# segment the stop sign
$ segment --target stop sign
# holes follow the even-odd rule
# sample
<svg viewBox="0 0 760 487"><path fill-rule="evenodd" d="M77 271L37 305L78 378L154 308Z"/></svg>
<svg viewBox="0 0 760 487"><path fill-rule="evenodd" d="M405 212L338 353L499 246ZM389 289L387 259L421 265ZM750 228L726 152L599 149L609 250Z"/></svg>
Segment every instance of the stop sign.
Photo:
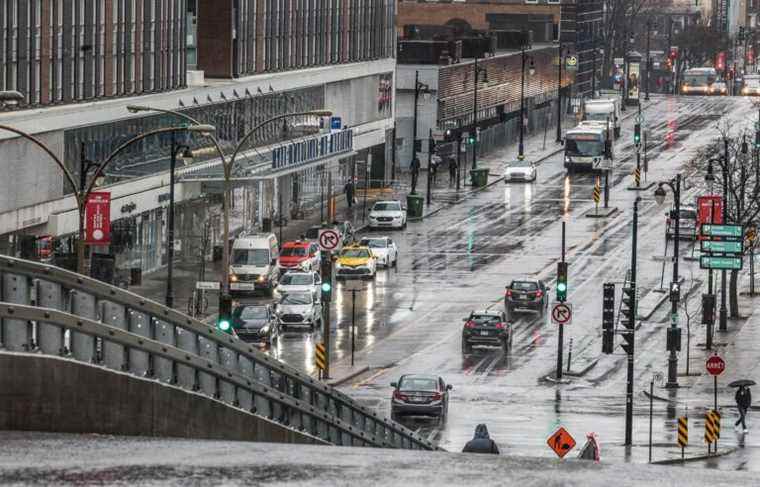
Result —
<svg viewBox="0 0 760 487"><path fill-rule="evenodd" d="M707 372L712 375L715 376L721 375L725 368L725 362L722 358L717 355L714 355L707 360L706 365Z"/></svg>

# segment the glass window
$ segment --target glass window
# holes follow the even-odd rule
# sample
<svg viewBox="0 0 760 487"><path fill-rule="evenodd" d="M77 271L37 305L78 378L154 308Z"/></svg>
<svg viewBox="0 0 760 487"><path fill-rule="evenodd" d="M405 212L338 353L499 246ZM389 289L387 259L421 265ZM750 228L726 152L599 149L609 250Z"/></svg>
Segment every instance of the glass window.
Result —
<svg viewBox="0 0 760 487"><path fill-rule="evenodd" d="M515 281L511 284L510 288L514 290L523 291L534 291L538 289L538 285L534 282L522 281Z"/></svg>
<svg viewBox="0 0 760 487"><path fill-rule="evenodd" d="M246 306L239 309L239 317L244 320L261 319L265 319L268 317L267 308L264 306Z"/></svg>
<svg viewBox="0 0 760 487"><path fill-rule="evenodd" d="M232 260L233 265L241 265L264 266L268 265L270 261L269 256L269 249L233 249Z"/></svg>
<svg viewBox="0 0 760 487"><path fill-rule="evenodd" d="M369 258L370 254L368 249L346 249L341 253L341 257L354 258Z"/></svg>
<svg viewBox="0 0 760 487"><path fill-rule="evenodd" d="M281 304L292 305L307 305L312 303L312 293L289 293L282 297Z"/></svg>
<svg viewBox="0 0 760 487"><path fill-rule="evenodd" d="M376 211L400 211L401 207L400 203L396 202L387 202L383 203L376 203L371 210Z"/></svg>
<svg viewBox="0 0 760 487"><path fill-rule="evenodd" d="M287 286L299 286L310 285L314 284L314 278L313 274L287 273L280 278L280 284Z"/></svg>
<svg viewBox="0 0 760 487"><path fill-rule="evenodd" d="M421 377L404 377L399 385L399 391L426 391L433 392L438 390L437 381L435 378Z"/></svg>
<svg viewBox="0 0 760 487"><path fill-rule="evenodd" d="M374 239L362 239L361 245L370 247L371 248L387 248L387 239L372 238Z"/></svg>
<svg viewBox="0 0 760 487"><path fill-rule="evenodd" d="M281 250L280 255L282 256L289 257L291 256L300 257L308 255L306 247L286 247Z"/></svg>

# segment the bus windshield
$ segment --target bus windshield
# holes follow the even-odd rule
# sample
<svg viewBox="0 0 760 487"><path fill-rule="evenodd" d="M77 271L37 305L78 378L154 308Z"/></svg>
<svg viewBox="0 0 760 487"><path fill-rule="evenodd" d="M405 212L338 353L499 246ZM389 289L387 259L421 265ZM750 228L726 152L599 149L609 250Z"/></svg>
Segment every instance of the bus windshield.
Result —
<svg viewBox="0 0 760 487"><path fill-rule="evenodd" d="M604 151L604 144L602 140L580 140L568 137L566 140L565 148L565 152L570 155L587 156L595 157L603 155Z"/></svg>
<svg viewBox="0 0 760 487"><path fill-rule="evenodd" d="M712 85L716 80L716 76L709 74L695 74L686 72L684 75L684 84L688 86L707 86Z"/></svg>

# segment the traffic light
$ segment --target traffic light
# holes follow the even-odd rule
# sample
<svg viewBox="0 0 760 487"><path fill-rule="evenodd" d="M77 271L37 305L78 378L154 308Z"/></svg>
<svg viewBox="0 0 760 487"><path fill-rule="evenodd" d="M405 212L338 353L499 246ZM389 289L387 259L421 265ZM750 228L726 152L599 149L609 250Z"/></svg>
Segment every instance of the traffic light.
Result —
<svg viewBox="0 0 760 487"><path fill-rule="evenodd" d="M475 144L475 135L471 134L467 136L467 143L468 145L472 145Z"/></svg>
<svg viewBox="0 0 760 487"><path fill-rule="evenodd" d="M320 269L320 273L322 281L321 290L321 301L328 304L331 300L333 283L332 268L332 261L331 257L328 253L324 253L322 259Z"/></svg>
<svg viewBox="0 0 760 487"><path fill-rule="evenodd" d="M640 123L636 123L634 127L634 144L638 146L639 144L640 146L641 138L641 127Z"/></svg>
<svg viewBox="0 0 760 487"><path fill-rule="evenodd" d="M557 273L557 280L556 289L557 301L561 302L565 302L567 297L567 284L568 264L565 262L558 262Z"/></svg>
<svg viewBox="0 0 760 487"><path fill-rule="evenodd" d="M232 335L232 299L230 295L226 294L221 294L219 300L219 310L216 322L216 328L221 331Z"/></svg>
<svg viewBox="0 0 760 487"><path fill-rule="evenodd" d="M760 130L756 130L755 135L755 146L756 148L760 148Z"/></svg>
<svg viewBox="0 0 760 487"><path fill-rule="evenodd" d="M702 324L714 324L715 317L715 313L716 297L714 294L702 294Z"/></svg>
<svg viewBox="0 0 760 487"><path fill-rule="evenodd" d="M623 288L622 304L620 312L620 322L625 329L622 335L624 340L622 347L628 355L633 355L634 349L634 335L636 312L636 291L635 284L631 283L627 283Z"/></svg>
<svg viewBox="0 0 760 487"><path fill-rule="evenodd" d="M614 311L615 299L614 295L615 291L615 285L612 283L604 283L603 288L603 303L602 326L603 330L602 339L602 353L609 354L613 353L614 343Z"/></svg>

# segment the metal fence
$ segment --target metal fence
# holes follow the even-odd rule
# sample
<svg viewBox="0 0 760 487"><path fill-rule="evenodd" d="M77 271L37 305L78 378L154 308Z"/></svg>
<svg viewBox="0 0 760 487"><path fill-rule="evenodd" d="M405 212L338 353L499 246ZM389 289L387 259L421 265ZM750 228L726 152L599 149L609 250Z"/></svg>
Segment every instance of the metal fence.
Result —
<svg viewBox="0 0 760 487"><path fill-rule="evenodd" d="M382 417L331 387L262 353L246 343L179 312L119 288L52 266L0 255L0 350L25 351L60 356L159 381L197 392L337 445L421 449L435 449L434 445L399 424Z"/></svg>

